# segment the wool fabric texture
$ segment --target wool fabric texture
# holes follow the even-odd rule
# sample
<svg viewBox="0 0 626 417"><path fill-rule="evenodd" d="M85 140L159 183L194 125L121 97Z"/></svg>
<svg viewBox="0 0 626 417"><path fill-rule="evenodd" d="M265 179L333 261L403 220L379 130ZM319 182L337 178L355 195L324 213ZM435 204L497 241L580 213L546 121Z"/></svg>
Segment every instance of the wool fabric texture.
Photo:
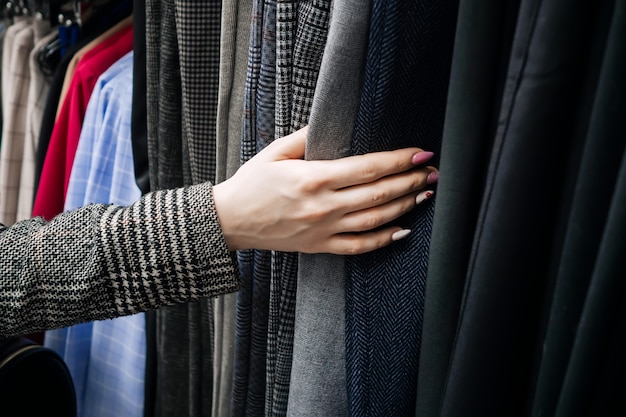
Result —
<svg viewBox="0 0 626 417"><path fill-rule="evenodd" d="M0 294L0 336L6 337L67 326L87 321L100 320L142 312L171 304L187 302L238 290L238 274L223 237L213 202L211 184L206 183L194 186L150 193L128 207L95 204L57 215L50 223L41 218L22 221L11 227L0 227L0 280L4 283Z"/></svg>
<svg viewBox="0 0 626 417"><path fill-rule="evenodd" d="M346 258L346 350L348 393L351 416L414 416L421 328L430 238L434 206L431 202L419 206L395 223L413 231L408 238L373 253ZM441 145L456 12L455 3L436 0L403 1L374 1L373 3L364 84L352 145L354 154L413 146L438 153ZM437 165L437 158L428 164Z"/></svg>

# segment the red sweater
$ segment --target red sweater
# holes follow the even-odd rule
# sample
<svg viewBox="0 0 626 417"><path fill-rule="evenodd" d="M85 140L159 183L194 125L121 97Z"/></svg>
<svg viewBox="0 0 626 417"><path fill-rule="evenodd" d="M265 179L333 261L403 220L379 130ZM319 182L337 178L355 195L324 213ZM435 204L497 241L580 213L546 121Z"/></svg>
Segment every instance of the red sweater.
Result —
<svg viewBox="0 0 626 417"><path fill-rule="evenodd" d="M45 159L35 200L32 214L50 220L59 213L63 212L65 199L73 163L89 98L100 75L119 59L132 50L133 46L133 26L129 25L94 47L83 56L77 66L53 129Z"/></svg>

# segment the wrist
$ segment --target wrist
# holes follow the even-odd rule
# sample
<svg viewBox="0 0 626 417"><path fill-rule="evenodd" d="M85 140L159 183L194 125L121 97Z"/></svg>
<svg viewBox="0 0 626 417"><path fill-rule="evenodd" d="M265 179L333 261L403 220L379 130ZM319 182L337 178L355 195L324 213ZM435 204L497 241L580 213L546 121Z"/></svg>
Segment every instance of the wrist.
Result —
<svg viewBox="0 0 626 417"><path fill-rule="evenodd" d="M236 217L232 215L233 212L229 203L231 200L227 181L213 186L213 199L220 227L229 251L233 251L245 249L238 238L237 234Z"/></svg>

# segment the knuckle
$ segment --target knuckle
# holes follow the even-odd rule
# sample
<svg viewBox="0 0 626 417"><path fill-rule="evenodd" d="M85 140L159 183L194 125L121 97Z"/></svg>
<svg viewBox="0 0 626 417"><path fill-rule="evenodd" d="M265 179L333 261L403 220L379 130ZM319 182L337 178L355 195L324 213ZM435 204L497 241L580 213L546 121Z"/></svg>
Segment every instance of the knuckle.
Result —
<svg viewBox="0 0 626 417"><path fill-rule="evenodd" d="M371 181L375 179L377 176L377 171L376 166L372 161L368 159L368 160L364 161L361 166L360 169L360 173L362 178L367 181Z"/></svg>
<svg viewBox="0 0 626 417"><path fill-rule="evenodd" d="M361 240L355 239L346 247L345 252L346 255L355 255L362 254L364 251L364 244L360 241Z"/></svg>
<svg viewBox="0 0 626 417"><path fill-rule="evenodd" d="M379 236L376 239L373 243L371 248L370 251L374 251L382 248L388 245L390 242L389 240Z"/></svg>
<svg viewBox="0 0 626 417"><path fill-rule="evenodd" d="M411 185L413 190L418 190L424 187L427 183L427 178L429 174L431 171L427 169L421 169L413 172L412 181Z"/></svg>
<svg viewBox="0 0 626 417"><path fill-rule="evenodd" d="M388 168L391 175L398 174L407 171L406 161L402 159L398 158L396 158L389 162Z"/></svg>
<svg viewBox="0 0 626 417"><path fill-rule="evenodd" d="M386 201L388 196L388 191L384 189L379 187L373 191L371 198L372 203L374 203L374 205L378 205Z"/></svg>
<svg viewBox="0 0 626 417"><path fill-rule="evenodd" d="M422 175L414 177L411 185L411 189L409 190L415 191L419 190L423 188L427 185L426 183L427 173L426 175Z"/></svg>
<svg viewBox="0 0 626 417"><path fill-rule="evenodd" d="M403 202L402 210L402 214L403 214L410 211L414 209L416 205L416 200L417 194L414 193L407 196L406 197Z"/></svg>
<svg viewBox="0 0 626 417"><path fill-rule="evenodd" d="M366 215L363 221L362 226L362 230L369 230L373 229L377 227L381 224L381 220L380 216L376 214L371 213Z"/></svg>
<svg viewBox="0 0 626 417"><path fill-rule="evenodd" d="M395 172L403 172L407 170L406 161L402 159L397 159L394 164L394 168Z"/></svg>
<svg viewBox="0 0 626 417"><path fill-rule="evenodd" d="M389 242L381 236L369 236L368 238L362 237L358 237L352 240L345 248L344 254L349 255L358 255L370 252L381 248L387 246Z"/></svg>

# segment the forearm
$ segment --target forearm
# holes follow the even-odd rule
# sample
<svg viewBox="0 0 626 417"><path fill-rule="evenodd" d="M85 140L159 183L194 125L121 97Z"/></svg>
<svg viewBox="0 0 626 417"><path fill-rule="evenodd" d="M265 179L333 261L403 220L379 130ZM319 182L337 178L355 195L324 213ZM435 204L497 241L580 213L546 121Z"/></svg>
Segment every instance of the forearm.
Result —
<svg viewBox="0 0 626 417"><path fill-rule="evenodd" d="M149 310L165 305L195 300L237 290L238 280L235 264L222 235L213 203L211 188L209 183L182 189L150 193L129 207L92 205L60 215L48 223L41 219L28 220L0 230L0 337L66 326L87 321L107 319Z"/></svg>

